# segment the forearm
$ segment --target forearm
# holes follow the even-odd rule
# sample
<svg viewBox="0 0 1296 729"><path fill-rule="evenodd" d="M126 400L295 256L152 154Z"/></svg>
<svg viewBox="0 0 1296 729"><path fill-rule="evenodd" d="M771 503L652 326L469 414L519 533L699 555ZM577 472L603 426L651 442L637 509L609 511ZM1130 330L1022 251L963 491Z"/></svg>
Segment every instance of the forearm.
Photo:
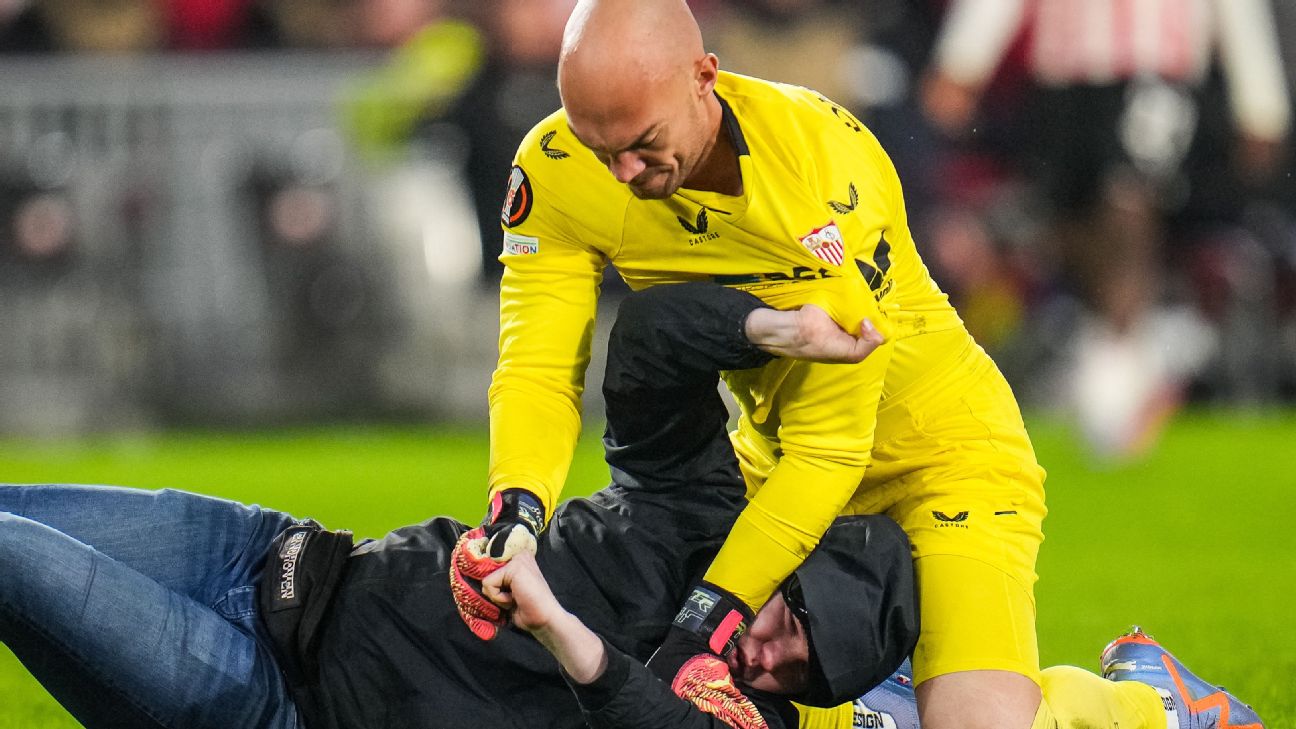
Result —
<svg viewBox="0 0 1296 729"><path fill-rule="evenodd" d="M798 329L794 319L774 309L766 308L753 310L746 319L744 329L748 340L760 347L777 347L785 343L795 342L798 337Z"/></svg>
<svg viewBox="0 0 1296 729"><path fill-rule="evenodd" d="M704 579L727 590L754 610L758 610L780 584L812 551L833 519L837 517L862 478L866 467L835 464L816 459L790 458L785 456L739 516L724 545L706 572Z"/></svg>
<svg viewBox="0 0 1296 729"><path fill-rule="evenodd" d="M708 712L674 693L669 685L652 674L648 668L614 648L606 647L607 668L599 678L590 684L578 684L569 678L568 682L581 706L587 725L593 729L755 729L759 723L745 724L730 723L719 715ZM788 726L795 726L795 720L789 721L782 714L791 707L783 702L774 703L766 696L752 699L767 729L783 729Z"/></svg>
<svg viewBox="0 0 1296 729"><path fill-rule="evenodd" d="M798 363L780 384L781 406L778 413L777 431L748 417L742 420L736 440L753 495L704 578L730 592L755 610L784 578L810 553L823 533L858 488L871 459L878 404L894 345L885 343L858 365L847 366ZM768 436L777 432L777 450L766 453L745 447L756 442L771 445Z"/></svg>
<svg viewBox="0 0 1296 729"><path fill-rule="evenodd" d="M608 347L608 373L603 388L623 396L641 392L699 385L708 386L714 384L717 371L757 367L769 361L771 356L756 349L745 335L744 324L753 311L765 308L761 300L748 293L709 283L696 282L653 287L630 295L620 305Z"/></svg>
<svg viewBox="0 0 1296 729"><path fill-rule="evenodd" d="M601 272L601 259L586 251L557 247L545 263L522 255L523 261L511 261L501 282L499 359L489 392L491 434L490 491L521 487L540 498L548 514L552 513L559 500L581 425L580 405L597 300L594 266Z"/></svg>
<svg viewBox="0 0 1296 729"><path fill-rule="evenodd" d="M560 498L581 426L581 414L569 398L546 389L541 383L520 373L498 375L490 393L490 458L487 484L491 493L510 488L521 488L537 496L544 505L546 514L552 514Z"/></svg>
<svg viewBox="0 0 1296 729"><path fill-rule="evenodd" d="M569 678L581 685L593 683L604 673L607 663L607 649L603 641L578 618L563 608L548 585L533 554L521 553L482 579L482 591L486 598L508 614L511 621L516 627L529 633L555 657Z"/></svg>
<svg viewBox="0 0 1296 729"><path fill-rule="evenodd" d="M763 351L776 356L817 362L846 364L860 362L882 343L883 338L869 318L860 320L860 333L856 335L849 334L821 308L808 304L794 310L783 311L766 308L753 310L745 319L744 328L747 340Z"/></svg>
<svg viewBox="0 0 1296 729"><path fill-rule="evenodd" d="M534 630L532 634L558 661L571 680L578 684L590 684L602 676L607 666L608 659L605 645L601 639L574 615L565 611L545 627Z"/></svg>
<svg viewBox="0 0 1296 729"><path fill-rule="evenodd" d="M719 663L730 696L746 706L745 712L733 713L733 707L717 702L712 693L724 689L711 683L721 676L707 674L706 690L687 701L676 695L677 690L686 692L680 695L694 696L691 683L678 690L654 677L647 667L612 647L557 602L533 557L524 554L484 580L485 593L503 608L511 610L514 624L532 635L556 658L590 725L593 729L756 729L770 726L767 720L755 718L765 711L741 695L728 679L728 668ZM726 721L719 718L727 712L731 712ZM732 721L741 716L745 721Z"/></svg>

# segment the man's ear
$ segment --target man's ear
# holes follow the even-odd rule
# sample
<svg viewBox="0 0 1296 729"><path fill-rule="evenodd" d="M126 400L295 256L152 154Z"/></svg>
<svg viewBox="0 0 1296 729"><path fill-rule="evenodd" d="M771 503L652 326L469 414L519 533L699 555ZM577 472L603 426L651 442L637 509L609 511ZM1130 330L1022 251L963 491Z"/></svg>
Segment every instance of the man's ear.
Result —
<svg viewBox="0 0 1296 729"><path fill-rule="evenodd" d="M710 95L716 84L718 77L718 57L712 53L708 53L695 63L695 80L697 95L702 98Z"/></svg>

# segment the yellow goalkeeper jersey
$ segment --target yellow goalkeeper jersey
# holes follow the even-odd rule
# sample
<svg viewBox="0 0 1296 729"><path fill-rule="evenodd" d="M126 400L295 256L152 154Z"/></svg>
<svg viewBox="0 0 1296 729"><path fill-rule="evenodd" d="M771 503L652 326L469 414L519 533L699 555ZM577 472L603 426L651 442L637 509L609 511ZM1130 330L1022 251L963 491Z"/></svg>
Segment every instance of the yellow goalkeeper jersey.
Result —
<svg viewBox="0 0 1296 729"><path fill-rule="evenodd" d="M857 366L777 360L760 369L724 375L743 411L733 440L749 484L750 502L706 576L757 609L809 552L858 487L870 460L879 398L902 387L912 374L890 371L892 350L914 335L963 327L919 258L907 224L900 185L893 166L873 135L845 109L807 89L721 72L715 91L723 108L723 124L738 151L743 193L738 196L684 189L665 200L638 200L571 133L561 109L538 124L522 143L509 176L503 223L500 356L489 394L491 422L490 490L519 487L538 494L551 514L560 495L580 426L579 407L603 267L610 261L632 289L704 279L748 290L777 309L817 303L854 334L862 318L870 317L889 342Z"/></svg>

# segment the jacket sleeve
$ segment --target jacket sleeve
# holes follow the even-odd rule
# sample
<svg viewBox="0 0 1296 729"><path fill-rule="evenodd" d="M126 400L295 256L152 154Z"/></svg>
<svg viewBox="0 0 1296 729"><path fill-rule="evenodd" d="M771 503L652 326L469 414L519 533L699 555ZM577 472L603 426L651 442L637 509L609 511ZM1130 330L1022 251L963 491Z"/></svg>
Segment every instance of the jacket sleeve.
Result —
<svg viewBox="0 0 1296 729"><path fill-rule="evenodd" d="M717 390L719 370L742 370L762 365L774 358L748 342L744 331L748 314L765 305L753 295L707 283L689 283L654 287L628 296L622 303L610 337L603 389L606 405L605 451L615 484L663 492L685 487L741 485L741 477L728 435L728 411Z"/></svg>
<svg viewBox="0 0 1296 729"><path fill-rule="evenodd" d="M579 684L566 677L575 695L590 729L736 729L712 714L706 713L673 693L668 685L652 674L648 668L604 642L608 658L607 668L600 677L590 684ZM793 729L797 726L795 710L790 703L764 694L749 695L769 729Z"/></svg>

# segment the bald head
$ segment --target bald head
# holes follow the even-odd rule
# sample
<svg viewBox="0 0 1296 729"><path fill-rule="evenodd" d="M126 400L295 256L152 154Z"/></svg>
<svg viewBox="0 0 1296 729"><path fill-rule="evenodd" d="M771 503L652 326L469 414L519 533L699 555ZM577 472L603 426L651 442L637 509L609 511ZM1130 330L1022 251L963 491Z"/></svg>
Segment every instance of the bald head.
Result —
<svg viewBox="0 0 1296 729"><path fill-rule="evenodd" d="M582 0L573 11L565 30L559 68L559 85L565 100L570 96L578 100L590 91L628 91L674 77L687 76L695 63L705 55L700 30L684 0Z"/></svg>
<svg viewBox="0 0 1296 729"><path fill-rule="evenodd" d="M684 0L580 0L565 28L557 81L569 124L575 135L607 165L615 176L641 198L667 197L679 188L711 149L719 125L720 107L712 94L718 66L714 55L706 54L699 28Z"/></svg>

